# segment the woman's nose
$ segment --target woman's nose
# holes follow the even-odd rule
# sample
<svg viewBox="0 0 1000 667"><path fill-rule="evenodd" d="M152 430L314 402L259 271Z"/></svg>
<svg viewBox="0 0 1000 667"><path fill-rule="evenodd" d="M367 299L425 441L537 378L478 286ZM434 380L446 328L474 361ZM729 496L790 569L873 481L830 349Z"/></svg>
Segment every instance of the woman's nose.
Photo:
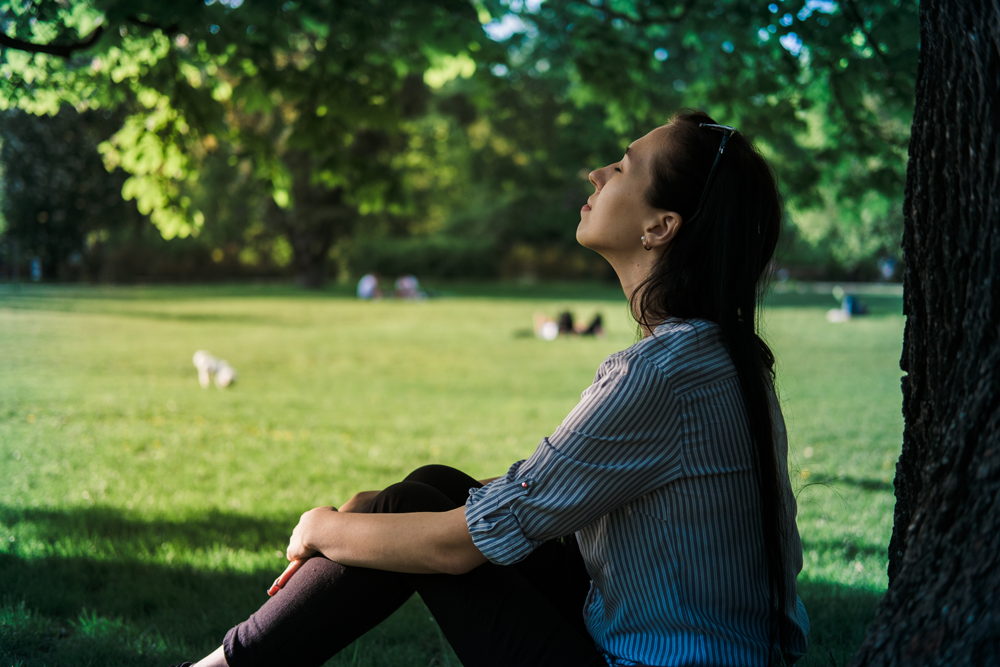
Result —
<svg viewBox="0 0 1000 667"><path fill-rule="evenodd" d="M594 185L595 189L599 191L603 182L601 170L595 170L590 172L588 178L590 182Z"/></svg>

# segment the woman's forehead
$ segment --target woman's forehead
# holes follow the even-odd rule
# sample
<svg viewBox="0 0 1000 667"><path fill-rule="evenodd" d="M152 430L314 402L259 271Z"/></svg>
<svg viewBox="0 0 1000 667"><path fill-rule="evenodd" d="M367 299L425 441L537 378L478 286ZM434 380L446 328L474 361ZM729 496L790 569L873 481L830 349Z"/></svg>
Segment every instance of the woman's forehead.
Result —
<svg viewBox="0 0 1000 667"><path fill-rule="evenodd" d="M667 126L661 126L632 142L626 152L630 161L635 162L644 163L648 162L650 156L655 154L662 148L663 144L667 137Z"/></svg>

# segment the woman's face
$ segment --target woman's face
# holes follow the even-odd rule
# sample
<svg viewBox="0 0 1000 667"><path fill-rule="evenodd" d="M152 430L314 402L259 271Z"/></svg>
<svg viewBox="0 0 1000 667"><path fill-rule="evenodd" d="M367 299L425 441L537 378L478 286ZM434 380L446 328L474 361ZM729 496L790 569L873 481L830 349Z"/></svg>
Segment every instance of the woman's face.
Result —
<svg viewBox="0 0 1000 667"><path fill-rule="evenodd" d="M579 243L605 256L642 249L641 237L650 221L655 218L658 212L646 202L645 194L651 182L651 169L654 158L666 139L666 127L659 127L631 144L622 160L590 173L589 179L596 189L581 210L581 217L576 236Z"/></svg>

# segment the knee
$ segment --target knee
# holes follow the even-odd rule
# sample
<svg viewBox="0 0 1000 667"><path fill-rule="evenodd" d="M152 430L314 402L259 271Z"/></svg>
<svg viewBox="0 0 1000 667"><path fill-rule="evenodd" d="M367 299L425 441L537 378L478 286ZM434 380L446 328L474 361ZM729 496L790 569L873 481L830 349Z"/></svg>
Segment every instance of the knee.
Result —
<svg viewBox="0 0 1000 667"><path fill-rule="evenodd" d="M429 464L416 469L406 477L404 481L413 481L429 485L440 491L458 504L464 504L470 488L477 488L482 486L477 480L460 470L445 465L435 464Z"/></svg>
<svg viewBox="0 0 1000 667"><path fill-rule="evenodd" d="M454 468L440 464L429 464L420 467L411 472L404 480L422 483L437 487L442 480L449 480L457 476L465 476L465 474Z"/></svg>
<svg viewBox="0 0 1000 667"><path fill-rule="evenodd" d="M392 485L376 495L370 513L444 512L454 509L458 506L435 488L426 484L408 479Z"/></svg>

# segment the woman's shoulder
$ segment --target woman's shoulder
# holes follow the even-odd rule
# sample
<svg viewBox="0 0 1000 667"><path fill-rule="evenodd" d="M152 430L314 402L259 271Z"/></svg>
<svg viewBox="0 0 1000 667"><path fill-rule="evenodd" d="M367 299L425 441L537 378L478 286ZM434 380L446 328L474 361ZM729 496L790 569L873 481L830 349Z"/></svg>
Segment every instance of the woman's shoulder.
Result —
<svg viewBox="0 0 1000 667"><path fill-rule="evenodd" d="M654 366L660 372L671 378L675 391L684 391L698 385L727 378L735 373L728 351L723 341L720 328L716 323L702 319L672 319L656 327L652 335L617 354L627 359L631 359Z"/></svg>
<svg viewBox="0 0 1000 667"><path fill-rule="evenodd" d="M667 360L682 362L725 347L722 341L721 329L716 323L702 319L670 319L656 327L651 335L641 340L623 352L641 355L661 361Z"/></svg>

